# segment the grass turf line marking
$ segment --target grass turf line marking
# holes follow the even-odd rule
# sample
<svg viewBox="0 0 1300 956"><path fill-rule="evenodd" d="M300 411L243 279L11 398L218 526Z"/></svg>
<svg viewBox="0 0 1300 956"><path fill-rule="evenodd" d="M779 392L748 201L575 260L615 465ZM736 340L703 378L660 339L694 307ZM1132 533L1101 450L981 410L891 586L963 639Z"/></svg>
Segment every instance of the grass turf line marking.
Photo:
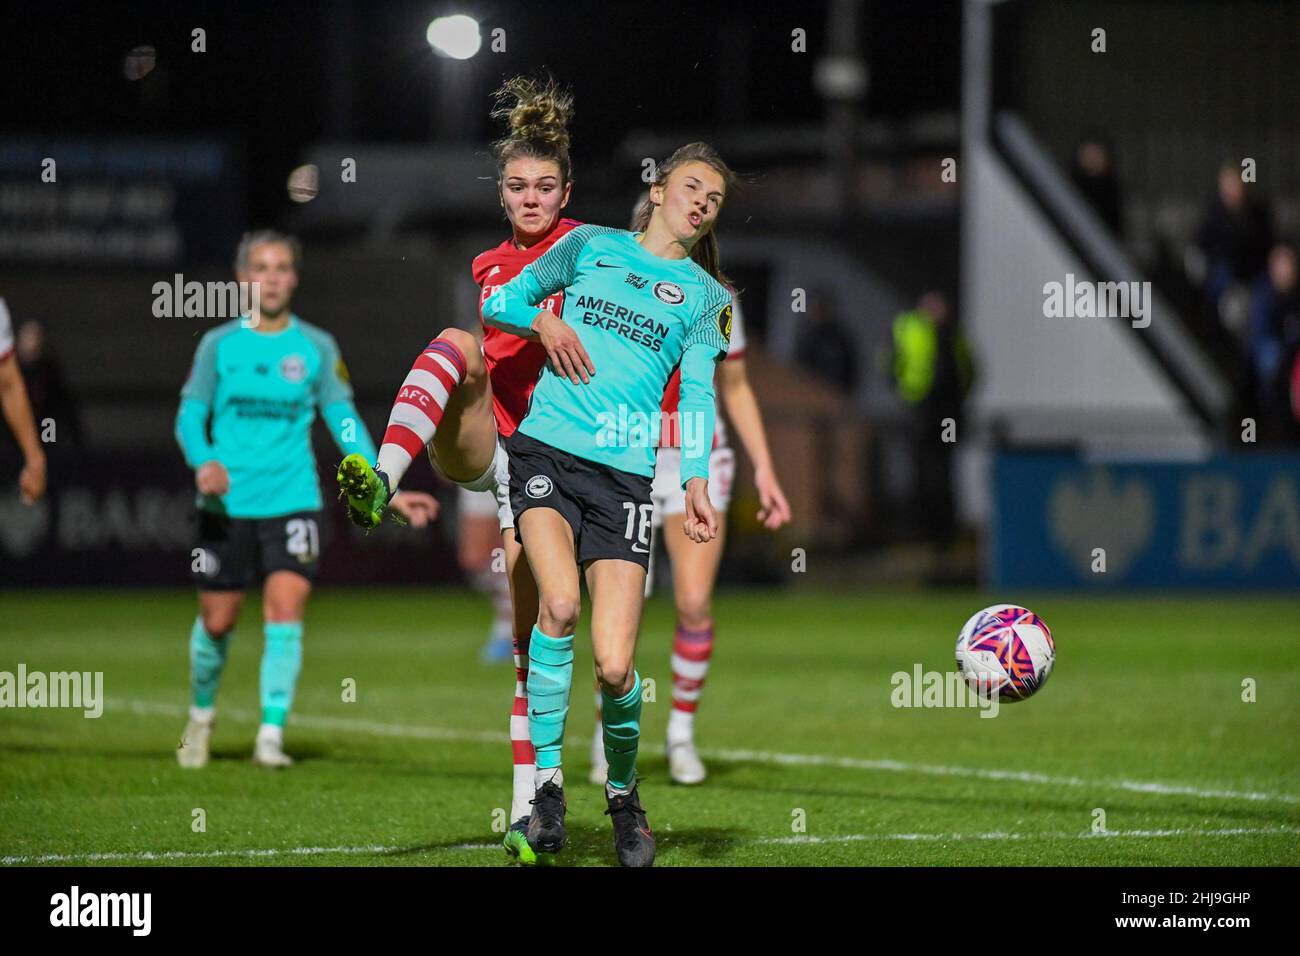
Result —
<svg viewBox="0 0 1300 956"><path fill-rule="evenodd" d="M97 853L53 854L34 856L10 856L0 857L0 865L24 865L34 863L58 863L76 861L161 861L187 859L256 858L283 856L312 856L332 853L353 855L358 854L391 852L402 848L375 845L367 847L308 847L206 851L202 852L178 851L98 852Z"/></svg>
<svg viewBox="0 0 1300 956"><path fill-rule="evenodd" d="M1055 786L1102 787L1141 793L1214 799L1239 799L1252 801L1300 804L1300 796L1291 794L1202 788L1161 782L1120 780L1088 780L1076 777L1057 777L1033 772L925 764L886 760L731 749L700 749L701 756L729 763L761 763L792 766L822 766L850 769L963 777ZM509 739L506 732L462 730L395 724L353 719L293 714L291 719L294 724L310 728L370 733L377 735L466 742L503 743ZM181 706L149 702L105 699L105 709L124 709L141 715L188 716L188 710ZM230 720L258 724L261 715L234 709L222 711ZM665 749L659 745L641 744L641 751L661 756ZM584 744L590 739L574 735L566 738L569 743Z"/></svg>
<svg viewBox="0 0 1300 956"><path fill-rule="evenodd" d="M1183 828L1111 831L1021 833L997 831L971 834L947 833L848 834L823 837L803 835L774 838L762 838L751 842L769 845L790 845L885 841L945 842L950 841L995 841L1134 838L1148 839L1178 837L1226 837L1246 835L1280 835L1300 832L1300 827L1281 826L1261 828L1228 828L1205 830Z"/></svg>
<svg viewBox="0 0 1300 956"><path fill-rule="evenodd" d="M912 833L848 834L822 837L803 835L784 837L744 838L719 842L736 845L807 845L883 841L924 842L997 841L1136 838L1143 839L1182 837L1226 837L1246 835L1276 835L1300 832L1300 827L1281 826L1260 828L1228 828L1204 830L1181 828L1176 829L1026 833L996 831L970 834L952 833ZM191 859L195 860L225 858L264 858L282 856L297 856L383 854L409 851L408 846L370 846L306 847L203 851L157 851L117 852L0 857L0 865L27 865L35 863L61 863L77 861L134 861L143 862ZM500 842L459 844L444 849L459 851L502 849ZM664 843L669 844L672 839L668 830Z"/></svg>

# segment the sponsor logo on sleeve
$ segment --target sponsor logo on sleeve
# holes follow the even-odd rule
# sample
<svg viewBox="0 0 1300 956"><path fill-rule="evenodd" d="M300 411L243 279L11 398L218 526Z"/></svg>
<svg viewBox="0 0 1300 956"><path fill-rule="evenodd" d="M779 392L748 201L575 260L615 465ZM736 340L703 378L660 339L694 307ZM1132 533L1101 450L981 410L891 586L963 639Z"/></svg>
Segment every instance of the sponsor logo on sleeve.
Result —
<svg viewBox="0 0 1300 956"><path fill-rule="evenodd" d="M718 325L725 342L729 343L732 331L732 306L729 302L720 311L718 315Z"/></svg>

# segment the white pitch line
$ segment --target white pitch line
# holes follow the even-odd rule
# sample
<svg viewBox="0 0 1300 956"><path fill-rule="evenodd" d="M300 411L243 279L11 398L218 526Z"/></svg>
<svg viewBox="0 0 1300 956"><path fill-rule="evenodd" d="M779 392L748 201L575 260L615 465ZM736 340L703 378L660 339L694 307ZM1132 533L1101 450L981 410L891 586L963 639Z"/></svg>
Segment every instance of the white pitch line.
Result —
<svg viewBox="0 0 1300 956"><path fill-rule="evenodd" d="M821 836L807 835L796 836L723 839L715 842L733 845L787 845L791 846L880 841L931 842L1120 839L1124 838L1225 837L1247 835L1300 834L1300 827L1281 826L1270 828L1177 829L1025 833L995 831L982 833L874 833ZM310 847L200 851L167 851L118 852L0 857L0 865L25 865L43 863L136 861L140 862L229 858L249 859L291 856L386 854L411 851L410 846L365 846ZM443 848L451 850L501 850L501 843L465 843ZM670 831L665 831L664 844L671 843Z"/></svg>
<svg viewBox="0 0 1300 956"><path fill-rule="evenodd" d="M1052 786L1104 788L1140 793L1213 799L1232 799L1300 804L1300 796L1292 794L1203 788L1157 781L1099 780L1054 776L1033 772L971 767L936 765L889 760L731 749L704 749L699 752L703 757L729 763L761 763L789 766L818 766L860 770L961 777ZM304 727L424 739L501 744L509 740L506 732L476 731L384 723L357 719L294 714L291 722ZM135 713L183 717L189 713L185 707L141 701L123 701L110 699L105 701L105 709L124 709ZM221 711L236 721L256 723L260 718L253 712L237 710ZM662 756L664 747L648 743L641 746L642 751ZM573 744L586 744L590 739L571 734L567 739Z"/></svg>
<svg viewBox="0 0 1300 956"><path fill-rule="evenodd" d="M1172 829L1068 832L1018 833L997 831L971 834L951 833L946 834L926 833L866 834L833 835L825 837L802 835L774 838L761 838L750 842L772 845L792 845L882 841L942 842L1091 839L1134 838L1145 839L1179 837L1225 837L1247 835L1261 835L1300 834L1300 827L1281 826L1260 828L1227 828L1206 830L1179 828Z"/></svg>
<svg viewBox="0 0 1300 956"><path fill-rule="evenodd" d="M1213 798L1300 803L1300 796L1289 794L1198 788L1179 784L1122 780L1088 780L1076 777L1058 777L1033 772L971 767L935 765L889 760L878 760L820 755L791 754L732 749L726 750L700 751L703 755L728 762L755 762L787 765L830 766L850 769L871 770L944 776L953 776L1057 786L1115 788L1135 792Z"/></svg>
<svg viewBox="0 0 1300 956"><path fill-rule="evenodd" d="M35 863L60 863L76 861L103 862L122 861L136 861L140 862L197 859L240 858L259 858L283 856L312 856L332 853L353 855L358 854L391 852L403 848L382 846L356 847L310 847L200 851L154 851L65 854L53 854L37 856L10 856L0 857L0 865L21 865Z"/></svg>

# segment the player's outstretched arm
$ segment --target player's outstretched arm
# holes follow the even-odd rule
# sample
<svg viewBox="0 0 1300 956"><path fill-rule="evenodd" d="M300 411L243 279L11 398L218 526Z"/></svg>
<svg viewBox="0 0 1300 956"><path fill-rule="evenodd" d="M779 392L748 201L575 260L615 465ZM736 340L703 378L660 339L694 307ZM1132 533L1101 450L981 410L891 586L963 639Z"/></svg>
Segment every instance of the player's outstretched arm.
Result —
<svg viewBox="0 0 1300 956"><path fill-rule="evenodd" d="M536 305L573 282L576 276L578 258L586 243L595 232L595 227L579 226L560 239L554 246L493 293L482 305L481 314L484 324L525 338L536 337L546 350L552 370L575 384L588 382L595 369L576 332L551 312L537 309Z"/></svg>
<svg viewBox="0 0 1300 956"><path fill-rule="evenodd" d="M595 232L593 227L586 225L571 230L535 261L527 265L513 278L501 286L483 302L480 311L483 322L487 325L526 338L536 331L532 326L539 313L537 305L549 296L567 287L575 279L578 259L587 242Z"/></svg>
<svg viewBox="0 0 1300 956"><path fill-rule="evenodd" d="M550 366L555 373L569 379L573 384L588 383L591 375L595 375L595 368L576 331L549 311L541 311L535 318L533 324L537 339L546 350Z"/></svg>
<svg viewBox="0 0 1300 956"><path fill-rule="evenodd" d="M698 342L686 348L680 363L681 381L679 404L679 421L682 438L681 449L680 480L684 489L687 514L684 529L687 536L698 543L710 542L718 533L718 517L708 496L708 467L715 425L715 399L713 380L716 364L723 354L712 343Z"/></svg>

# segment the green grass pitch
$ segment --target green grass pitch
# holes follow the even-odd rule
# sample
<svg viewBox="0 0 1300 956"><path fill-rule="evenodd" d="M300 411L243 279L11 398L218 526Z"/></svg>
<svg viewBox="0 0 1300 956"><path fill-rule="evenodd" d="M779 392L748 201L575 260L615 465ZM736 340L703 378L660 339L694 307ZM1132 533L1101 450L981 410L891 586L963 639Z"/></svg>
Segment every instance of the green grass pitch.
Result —
<svg viewBox="0 0 1300 956"><path fill-rule="evenodd" d="M946 592L837 593L726 592L716 601L717 645L698 720L698 738L711 774L705 785L686 789L669 784L662 747L670 703L671 604L659 597L647 605L637 663L656 688L644 709L641 793L658 841L658 865L1300 865L1300 601L1256 596L1151 598L1017 595L1052 626L1058 647L1057 670L1039 696L982 720L975 710L894 708L890 678L897 671L952 669L955 634L967 616L999 596ZM4 594L0 671L103 671L106 708L98 720L67 709L0 709L0 856L5 864L506 865L498 828L509 805L511 761L506 731L514 678L510 664L482 667L475 657L489 621L485 600L463 592L320 590L308 610L304 667L285 745L299 763L283 773L251 766L261 634L257 600L247 601L220 696L212 763L202 771L181 770L174 759L187 702L187 640L195 599L187 592ZM599 788L585 782L592 717L589 640L580 628L567 753L570 843L560 860L572 865L617 865ZM356 702L342 700L346 678L356 680ZM1242 701L1245 679L1254 680L1255 702ZM205 811L206 830L194 832L195 809Z"/></svg>

